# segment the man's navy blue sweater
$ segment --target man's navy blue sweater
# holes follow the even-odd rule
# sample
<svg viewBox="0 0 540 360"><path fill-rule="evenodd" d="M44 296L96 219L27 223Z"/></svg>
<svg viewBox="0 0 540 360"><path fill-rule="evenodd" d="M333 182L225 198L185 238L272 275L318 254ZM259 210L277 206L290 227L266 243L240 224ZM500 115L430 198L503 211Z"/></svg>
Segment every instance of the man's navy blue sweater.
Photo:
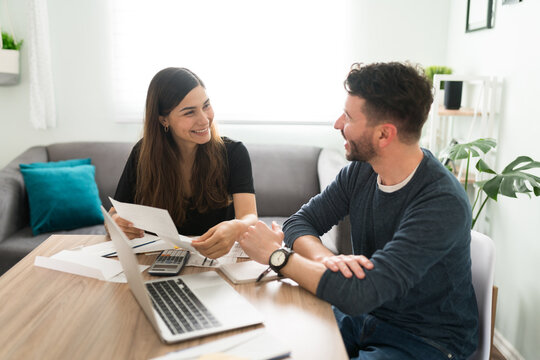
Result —
<svg viewBox="0 0 540 360"><path fill-rule="evenodd" d="M350 215L352 248L354 254L363 254L372 260L374 268L367 272L364 279L346 278L339 272L325 271L319 283L316 294L349 315L369 313L386 322L431 341L464 359L475 350L478 342L478 311L471 276L470 239L471 215L470 204L460 183L429 151L423 150L424 156L413 177L403 188L391 193L382 192L377 185L377 176L370 164L363 162L353 162L341 170L335 180L320 194L314 197L284 224L285 242L290 248L296 239L303 235L321 236L346 215Z"/></svg>

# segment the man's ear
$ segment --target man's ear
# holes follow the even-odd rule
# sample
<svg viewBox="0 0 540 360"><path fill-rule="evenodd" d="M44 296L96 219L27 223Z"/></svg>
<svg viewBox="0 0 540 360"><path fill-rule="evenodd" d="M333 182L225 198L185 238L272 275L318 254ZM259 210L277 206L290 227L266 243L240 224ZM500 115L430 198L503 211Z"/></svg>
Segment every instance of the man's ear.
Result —
<svg viewBox="0 0 540 360"><path fill-rule="evenodd" d="M390 123L386 123L379 125L377 130L376 133L378 137L377 139L379 146L379 147L383 148L391 144L397 137L397 129L395 125Z"/></svg>

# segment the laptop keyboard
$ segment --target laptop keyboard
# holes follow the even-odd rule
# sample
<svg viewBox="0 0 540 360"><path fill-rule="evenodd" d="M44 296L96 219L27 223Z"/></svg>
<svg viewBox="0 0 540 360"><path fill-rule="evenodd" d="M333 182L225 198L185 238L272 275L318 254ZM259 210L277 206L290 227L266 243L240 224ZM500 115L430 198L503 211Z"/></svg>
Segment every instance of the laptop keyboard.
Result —
<svg viewBox="0 0 540 360"><path fill-rule="evenodd" d="M181 279L175 279L149 283L145 283L148 290L154 306L173 334L180 334L209 328L216 327L221 325L215 318L185 284Z"/></svg>

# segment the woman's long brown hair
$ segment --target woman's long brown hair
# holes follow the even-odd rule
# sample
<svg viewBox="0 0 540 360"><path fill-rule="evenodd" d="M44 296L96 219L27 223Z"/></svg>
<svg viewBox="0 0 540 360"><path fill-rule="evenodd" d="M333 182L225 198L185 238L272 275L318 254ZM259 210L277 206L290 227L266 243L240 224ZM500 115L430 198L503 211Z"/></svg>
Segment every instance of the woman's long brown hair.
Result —
<svg viewBox="0 0 540 360"><path fill-rule="evenodd" d="M183 175L180 167L182 156L170 132L166 132L159 121L159 116L167 116L183 99L192 89L200 85L204 87L203 83L194 73L184 68L168 68L156 73L149 86L146 103L144 133L140 149L138 165L135 198L136 203L160 208L168 210L176 225L180 226L185 222L187 210L191 208L203 213L211 209L226 207L231 201L227 191L227 158L224 144L213 122L210 126L211 136L210 141L197 147L192 173L191 188L192 197L190 203L183 192Z"/></svg>

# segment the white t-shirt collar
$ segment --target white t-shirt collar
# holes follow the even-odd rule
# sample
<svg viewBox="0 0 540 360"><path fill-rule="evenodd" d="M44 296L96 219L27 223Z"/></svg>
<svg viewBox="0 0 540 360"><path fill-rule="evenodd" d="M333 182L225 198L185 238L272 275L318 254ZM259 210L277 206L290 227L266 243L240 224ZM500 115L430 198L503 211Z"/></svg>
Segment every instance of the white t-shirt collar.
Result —
<svg viewBox="0 0 540 360"><path fill-rule="evenodd" d="M401 182L397 184L393 185L383 185L381 181L380 175L377 174L377 184L380 190L387 193L391 193L399 190L405 186L406 186L409 181L411 180L414 175L420 164L418 164L416 168L410 173L408 177Z"/></svg>

